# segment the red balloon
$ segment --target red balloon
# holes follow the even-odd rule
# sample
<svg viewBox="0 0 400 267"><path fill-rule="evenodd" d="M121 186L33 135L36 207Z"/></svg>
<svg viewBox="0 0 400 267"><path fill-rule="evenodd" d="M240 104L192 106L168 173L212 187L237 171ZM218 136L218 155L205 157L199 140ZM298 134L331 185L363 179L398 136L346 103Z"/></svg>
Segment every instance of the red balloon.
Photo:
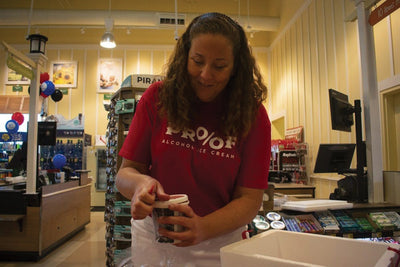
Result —
<svg viewBox="0 0 400 267"><path fill-rule="evenodd" d="M14 112L12 116L12 120L15 120L20 126L24 121L24 117L22 113L18 112Z"/></svg>
<svg viewBox="0 0 400 267"><path fill-rule="evenodd" d="M49 78L50 78L48 73L47 72L45 73L41 73L40 76L40 84L42 84L44 82L49 80Z"/></svg>
<svg viewBox="0 0 400 267"><path fill-rule="evenodd" d="M40 94L43 98L47 98L49 95L44 94L46 93L40 92Z"/></svg>

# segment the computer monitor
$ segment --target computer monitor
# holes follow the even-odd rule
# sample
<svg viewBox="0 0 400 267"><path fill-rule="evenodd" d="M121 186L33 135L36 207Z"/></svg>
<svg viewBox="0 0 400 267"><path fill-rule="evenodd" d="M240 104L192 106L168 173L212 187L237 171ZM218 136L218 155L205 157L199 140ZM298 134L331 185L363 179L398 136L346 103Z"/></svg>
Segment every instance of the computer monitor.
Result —
<svg viewBox="0 0 400 267"><path fill-rule="evenodd" d="M57 123L58 122L38 122L38 134L37 139L38 145L48 145L52 146L56 145L57 124Z"/></svg>
<svg viewBox="0 0 400 267"><path fill-rule="evenodd" d="M37 139L37 145L47 145L52 146L56 145L57 131L57 122L53 121L41 121L43 122L38 122ZM27 128L29 129L29 121L28 124Z"/></svg>
<svg viewBox="0 0 400 267"><path fill-rule="evenodd" d="M351 127L354 123L353 118L354 109L352 105L348 102L348 96L333 89L329 89L329 94L330 106L331 116L332 130L338 130L342 131L351 132Z"/></svg>
<svg viewBox="0 0 400 267"><path fill-rule="evenodd" d="M315 166L314 173L337 173L341 174L349 171L353 156L356 144L320 144L318 152Z"/></svg>

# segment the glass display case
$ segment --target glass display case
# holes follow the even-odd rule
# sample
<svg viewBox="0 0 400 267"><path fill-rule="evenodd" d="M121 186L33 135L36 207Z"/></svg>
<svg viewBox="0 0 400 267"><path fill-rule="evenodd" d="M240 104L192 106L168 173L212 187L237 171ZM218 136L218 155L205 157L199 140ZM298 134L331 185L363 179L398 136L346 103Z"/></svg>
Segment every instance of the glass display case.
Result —
<svg viewBox="0 0 400 267"><path fill-rule="evenodd" d="M106 173L107 163L107 152L106 148L97 148L96 151L96 168L97 172L96 179L96 191L106 191L107 185L107 177Z"/></svg>

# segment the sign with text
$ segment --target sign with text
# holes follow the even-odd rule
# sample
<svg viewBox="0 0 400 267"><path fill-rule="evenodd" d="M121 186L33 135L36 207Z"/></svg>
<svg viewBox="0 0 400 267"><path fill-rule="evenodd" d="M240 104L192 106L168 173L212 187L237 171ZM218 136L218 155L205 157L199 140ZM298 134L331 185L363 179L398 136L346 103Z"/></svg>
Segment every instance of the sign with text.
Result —
<svg viewBox="0 0 400 267"><path fill-rule="evenodd" d="M376 24L387 16L389 15L397 9L400 8L400 0L388 0L371 12L369 19L369 24L372 26Z"/></svg>
<svg viewBox="0 0 400 267"><path fill-rule="evenodd" d="M303 130L303 126L300 126L296 127L288 129L285 130L285 139L288 140L295 140L299 143L302 143L304 140Z"/></svg>
<svg viewBox="0 0 400 267"><path fill-rule="evenodd" d="M6 132L0 132L0 142L9 142L22 141L26 141L27 139L27 133L25 132L10 133Z"/></svg>
<svg viewBox="0 0 400 267"><path fill-rule="evenodd" d="M132 75L132 86L138 88L145 88L149 87L152 83L163 80L164 77L163 76L155 75Z"/></svg>
<svg viewBox="0 0 400 267"><path fill-rule="evenodd" d="M145 74L132 74L127 77L123 82L121 86L122 87L126 87L143 88L145 89L149 87L152 83L163 80L164 76L159 75Z"/></svg>
<svg viewBox="0 0 400 267"><path fill-rule="evenodd" d="M23 87L19 85L15 85L12 87L12 91L15 92L22 92L23 91Z"/></svg>

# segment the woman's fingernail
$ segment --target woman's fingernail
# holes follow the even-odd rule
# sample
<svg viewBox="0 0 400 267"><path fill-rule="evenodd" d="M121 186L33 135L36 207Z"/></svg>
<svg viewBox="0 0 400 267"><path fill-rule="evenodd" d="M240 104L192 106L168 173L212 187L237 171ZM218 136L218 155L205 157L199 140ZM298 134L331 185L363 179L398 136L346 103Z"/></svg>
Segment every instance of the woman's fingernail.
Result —
<svg viewBox="0 0 400 267"><path fill-rule="evenodd" d="M155 184L153 184L153 185L149 191L149 194L153 194L154 188L155 188Z"/></svg>

